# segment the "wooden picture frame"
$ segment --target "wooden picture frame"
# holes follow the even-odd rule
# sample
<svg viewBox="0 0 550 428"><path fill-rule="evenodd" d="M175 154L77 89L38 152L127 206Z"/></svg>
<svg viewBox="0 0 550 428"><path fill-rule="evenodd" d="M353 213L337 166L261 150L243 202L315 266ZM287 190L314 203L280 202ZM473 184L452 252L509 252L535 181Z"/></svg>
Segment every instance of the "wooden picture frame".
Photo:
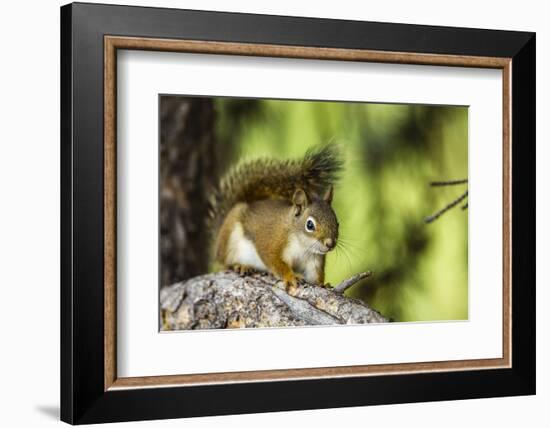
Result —
<svg viewBox="0 0 550 428"><path fill-rule="evenodd" d="M61 7L61 189L62 193L61 220L61 419L73 424L240 413L531 394L535 392L535 87L535 34L529 33L316 19L87 4L74 4ZM503 289L503 358L414 363L316 368L125 378L116 375L116 53L118 49L277 57L490 68L503 70Z"/></svg>

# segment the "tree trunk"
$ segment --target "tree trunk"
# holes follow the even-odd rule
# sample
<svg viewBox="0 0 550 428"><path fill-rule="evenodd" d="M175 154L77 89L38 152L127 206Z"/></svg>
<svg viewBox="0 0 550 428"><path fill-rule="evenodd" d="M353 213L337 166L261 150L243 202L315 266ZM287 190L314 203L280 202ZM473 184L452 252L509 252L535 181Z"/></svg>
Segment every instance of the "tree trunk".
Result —
<svg viewBox="0 0 550 428"><path fill-rule="evenodd" d="M160 102L161 137L160 142L160 239L161 285L168 285L184 279L193 277L207 271L209 258L208 235L204 225L208 207L207 200L209 189L213 188L218 179L218 169L213 130L215 114L212 99L174 96L162 96Z"/></svg>
<svg viewBox="0 0 550 428"><path fill-rule="evenodd" d="M302 283L295 294L291 295L286 292L283 283L271 275L259 273L244 276L230 271L225 271L193 278L161 289L161 323L163 331L200 329L249 328L352 324L388 322L381 314L361 301L347 297L335 289ZM356 279L365 278L358 275L343 282L338 289L344 291Z"/></svg>

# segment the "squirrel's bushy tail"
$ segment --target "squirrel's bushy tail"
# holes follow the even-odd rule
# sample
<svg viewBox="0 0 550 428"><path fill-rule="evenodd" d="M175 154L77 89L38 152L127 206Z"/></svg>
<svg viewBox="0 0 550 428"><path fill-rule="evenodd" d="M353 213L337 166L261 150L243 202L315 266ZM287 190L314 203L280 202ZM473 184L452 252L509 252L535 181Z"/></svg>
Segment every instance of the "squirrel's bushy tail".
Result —
<svg viewBox="0 0 550 428"><path fill-rule="evenodd" d="M268 198L291 200L296 189L300 188L306 191L310 196L322 194L328 187L336 182L343 167L343 162L339 147L333 144L318 146L308 150L303 158L294 160L279 160L262 158L244 162L231 169L221 180L211 199L210 208L210 229L214 237L230 209L239 202L251 202Z"/></svg>

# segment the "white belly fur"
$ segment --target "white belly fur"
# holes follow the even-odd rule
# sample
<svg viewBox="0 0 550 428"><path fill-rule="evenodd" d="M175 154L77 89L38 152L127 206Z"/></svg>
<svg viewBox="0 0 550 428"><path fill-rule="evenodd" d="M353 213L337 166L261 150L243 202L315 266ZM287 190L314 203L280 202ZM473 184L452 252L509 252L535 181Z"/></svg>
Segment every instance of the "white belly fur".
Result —
<svg viewBox="0 0 550 428"><path fill-rule="evenodd" d="M295 236L291 236L283 254L283 260L297 273L302 275L307 282L315 284L319 282L318 269L322 261L323 255L312 253L307 254L307 251L311 246L314 241L308 242L310 241L304 242Z"/></svg>
<svg viewBox="0 0 550 428"><path fill-rule="evenodd" d="M251 267L261 271L268 271L265 265L262 261L255 247L253 242L245 237L241 223L237 222L234 227L229 240L229 247L227 264L238 264Z"/></svg>

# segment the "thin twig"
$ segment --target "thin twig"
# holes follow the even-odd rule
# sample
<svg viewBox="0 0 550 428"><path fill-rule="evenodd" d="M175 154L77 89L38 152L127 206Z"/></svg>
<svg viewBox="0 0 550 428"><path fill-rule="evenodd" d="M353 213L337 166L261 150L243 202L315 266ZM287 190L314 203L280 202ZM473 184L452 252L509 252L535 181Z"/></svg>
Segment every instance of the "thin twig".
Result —
<svg viewBox="0 0 550 428"><path fill-rule="evenodd" d="M468 183L468 179L460 179L458 180L436 181L430 183L431 186L444 186L455 185L466 184Z"/></svg>
<svg viewBox="0 0 550 428"><path fill-rule="evenodd" d="M333 289L333 291L342 294L348 289L355 284L360 281L372 275L373 274L369 271L365 271L367 272L362 272L355 275L343 281Z"/></svg>
<svg viewBox="0 0 550 428"><path fill-rule="evenodd" d="M468 191L467 191L462 194L462 195L434 214L425 218L424 221L427 223L431 223L447 211L452 208L458 204L468 196Z"/></svg>

